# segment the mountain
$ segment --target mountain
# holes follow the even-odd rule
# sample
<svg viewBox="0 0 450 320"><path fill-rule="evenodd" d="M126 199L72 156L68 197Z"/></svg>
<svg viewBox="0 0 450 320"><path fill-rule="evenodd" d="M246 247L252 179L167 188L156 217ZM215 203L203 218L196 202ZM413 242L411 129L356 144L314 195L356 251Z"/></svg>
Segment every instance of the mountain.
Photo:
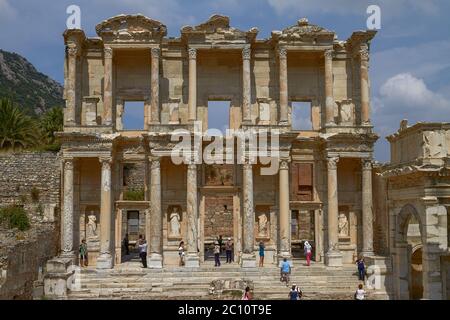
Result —
<svg viewBox="0 0 450 320"><path fill-rule="evenodd" d="M0 98L7 97L11 98L15 103L19 104L24 111L31 115L38 115L55 106L64 106L64 102L62 98L63 88L59 83L47 76L37 71L35 67L23 57L18 54L5 51L0 49Z"/></svg>

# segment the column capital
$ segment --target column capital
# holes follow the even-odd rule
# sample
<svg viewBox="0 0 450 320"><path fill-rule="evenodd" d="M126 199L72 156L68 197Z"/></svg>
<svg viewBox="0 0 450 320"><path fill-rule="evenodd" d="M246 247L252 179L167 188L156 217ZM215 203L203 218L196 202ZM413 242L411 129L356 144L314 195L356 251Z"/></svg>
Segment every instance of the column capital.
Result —
<svg viewBox="0 0 450 320"><path fill-rule="evenodd" d="M70 57L76 57L78 53L79 50L78 49L75 43L69 43L66 48L67 52Z"/></svg>
<svg viewBox="0 0 450 320"><path fill-rule="evenodd" d="M158 169L160 168L160 164L161 158L159 157L151 156L153 157L149 157L149 161L151 166L151 169Z"/></svg>
<svg viewBox="0 0 450 320"><path fill-rule="evenodd" d="M105 47L104 50L104 55L105 59L112 59L113 55L113 49L110 47Z"/></svg>
<svg viewBox="0 0 450 320"><path fill-rule="evenodd" d="M195 60L197 56L197 49L191 47L187 49L189 50L188 51L189 59L191 59Z"/></svg>
<svg viewBox="0 0 450 320"><path fill-rule="evenodd" d="M74 168L74 163L75 159L73 158L64 158L63 160L64 166L64 170L73 170Z"/></svg>
<svg viewBox="0 0 450 320"><path fill-rule="evenodd" d="M243 165L243 169L246 170L252 170L253 168L253 164L245 162Z"/></svg>
<svg viewBox="0 0 450 320"><path fill-rule="evenodd" d="M369 60L369 51L367 47L361 47L361 49L359 51L359 56L362 62L363 61L368 62Z"/></svg>
<svg viewBox="0 0 450 320"><path fill-rule="evenodd" d="M281 48L278 48L278 54L280 59L287 59L287 49L283 47L279 47Z"/></svg>
<svg viewBox="0 0 450 320"><path fill-rule="evenodd" d="M242 51L242 54L243 60L249 60L251 57L251 47L248 43L247 45L245 45Z"/></svg>
<svg viewBox="0 0 450 320"><path fill-rule="evenodd" d="M289 169L289 165L290 161L289 159L281 159L280 162L280 170L287 170Z"/></svg>
<svg viewBox="0 0 450 320"><path fill-rule="evenodd" d="M328 49L324 51L324 56L326 60L332 60L334 56L334 51L330 49Z"/></svg>
<svg viewBox="0 0 450 320"><path fill-rule="evenodd" d="M362 169L365 170L372 170L372 166L373 164L372 159L363 158L362 160L361 158Z"/></svg>
<svg viewBox="0 0 450 320"><path fill-rule="evenodd" d="M191 171L194 170L194 171L198 169L197 164L193 163L189 163L187 166L189 171L190 169Z"/></svg>
<svg viewBox="0 0 450 320"><path fill-rule="evenodd" d="M159 58L160 54L160 49L155 47L151 48L151 57L154 58Z"/></svg>
<svg viewBox="0 0 450 320"><path fill-rule="evenodd" d="M327 160L328 169L331 170L336 170L337 168L337 164L339 161L339 157L335 156L336 157L328 157Z"/></svg>

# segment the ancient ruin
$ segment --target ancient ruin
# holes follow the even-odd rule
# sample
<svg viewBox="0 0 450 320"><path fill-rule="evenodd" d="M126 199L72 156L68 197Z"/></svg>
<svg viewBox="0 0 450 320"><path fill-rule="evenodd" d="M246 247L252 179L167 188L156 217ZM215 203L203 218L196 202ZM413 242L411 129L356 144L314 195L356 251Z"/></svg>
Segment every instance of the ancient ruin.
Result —
<svg viewBox="0 0 450 320"><path fill-rule="evenodd" d="M210 247L219 236L232 239L234 264L243 270L255 269L258 264L258 242L263 241L266 249L265 263L275 269L285 257L295 266L302 266L304 240L313 246L313 265L331 280L330 270L354 270L355 259L364 257L379 286L375 290L382 298L399 299L419 298L444 299L450 297L450 267L448 236L450 124L420 124L409 127L406 122L398 132L390 136L392 161L383 166L373 161L373 147L378 138L371 122L369 71L370 44L376 31L356 31L344 42L333 32L301 18L295 25L272 33L268 39L258 39L258 29L240 30L231 26L228 16L215 15L200 25L182 27L179 37L167 37L167 28L163 23L141 15L119 15L99 23L95 29L99 37L87 38L83 30L65 30L65 130L57 135L61 141L61 253L47 263L45 287L47 296L66 297L73 285L73 266L78 263L78 246L82 239L87 240L90 269L110 270L111 277L126 262L123 245L125 234L133 244L141 234L149 243L147 276L179 266L179 243L184 240L186 252L184 269L195 270L208 264ZM262 175L260 169L267 165L259 160L219 164L195 163L193 151L185 163L175 164L170 157L177 142L170 139L175 130L185 129L195 138L195 125L200 121L203 133L214 110L211 101L229 102L228 128L245 130L278 129L279 143L277 160L279 169L275 175ZM131 102L142 103L141 129L128 130L123 120ZM296 102L308 108L311 127L304 128L294 126ZM205 150L211 142L203 140L201 150Z"/></svg>

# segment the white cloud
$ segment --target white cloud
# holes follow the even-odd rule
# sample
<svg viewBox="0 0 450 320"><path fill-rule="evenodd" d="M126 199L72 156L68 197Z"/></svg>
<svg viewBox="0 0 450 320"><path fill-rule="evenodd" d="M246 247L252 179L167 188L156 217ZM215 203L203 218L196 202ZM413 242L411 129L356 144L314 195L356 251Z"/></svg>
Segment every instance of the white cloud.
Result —
<svg viewBox="0 0 450 320"><path fill-rule="evenodd" d="M390 106L404 106L410 110L419 108L428 110L426 111L435 110L443 110L448 107L447 111L450 111L450 101L446 100L443 96L428 89L423 79L419 79L408 73L402 73L388 79L380 88L380 97L384 104Z"/></svg>
<svg viewBox="0 0 450 320"><path fill-rule="evenodd" d="M0 19L8 21L9 20L15 17L16 17L17 13L16 11L7 0L0 0Z"/></svg>

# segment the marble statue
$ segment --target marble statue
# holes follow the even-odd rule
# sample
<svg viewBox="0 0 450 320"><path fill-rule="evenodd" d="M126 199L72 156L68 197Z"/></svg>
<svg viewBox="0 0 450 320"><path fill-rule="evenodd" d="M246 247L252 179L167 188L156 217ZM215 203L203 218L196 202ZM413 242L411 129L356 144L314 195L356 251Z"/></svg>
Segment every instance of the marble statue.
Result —
<svg viewBox="0 0 450 320"><path fill-rule="evenodd" d="M169 218L170 222L170 235L175 236L180 236L180 222L181 218L179 213L177 211L177 207L173 207L173 212L171 213Z"/></svg>
<svg viewBox="0 0 450 320"><path fill-rule="evenodd" d="M87 232L87 236L88 238L92 238L97 237L97 220L96 216L92 210L89 216L88 215Z"/></svg>
<svg viewBox="0 0 450 320"><path fill-rule="evenodd" d="M339 236L344 237L350 236L349 235L349 229L347 216L343 213L340 213L339 216L338 220L339 220L338 224L338 228Z"/></svg>
<svg viewBox="0 0 450 320"><path fill-rule="evenodd" d="M268 234L267 226L268 222L267 215L263 213L264 214L259 215L258 218L259 222L258 223L258 232L259 236L267 236Z"/></svg>

